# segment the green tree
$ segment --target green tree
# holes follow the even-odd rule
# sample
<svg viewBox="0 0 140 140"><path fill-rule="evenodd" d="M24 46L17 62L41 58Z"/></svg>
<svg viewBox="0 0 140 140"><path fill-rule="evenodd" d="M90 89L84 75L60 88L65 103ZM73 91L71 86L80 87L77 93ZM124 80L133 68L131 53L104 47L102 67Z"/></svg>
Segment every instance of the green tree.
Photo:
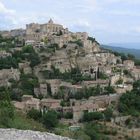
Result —
<svg viewBox="0 0 140 140"><path fill-rule="evenodd" d="M105 87L105 90L106 94L114 94L116 92L114 88L115 87L110 86L106 86L108 87Z"/></svg>
<svg viewBox="0 0 140 140"><path fill-rule="evenodd" d="M127 55L128 59L133 60L135 60L135 56L131 54L129 54Z"/></svg>
<svg viewBox="0 0 140 140"><path fill-rule="evenodd" d="M57 126L58 122L58 120L57 113L54 111L49 111L43 115L43 124L44 124L46 128L51 129Z"/></svg>
<svg viewBox="0 0 140 140"><path fill-rule="evenodd" d="M33 119L37 121L41 121L40 120L42 116L42 115L41 111L39 111L35 109L32 109L28 111L27 114L28 117Z"/></svg>
<svg viewBox="0 0 140 140"><path fill-rule="evenodd" d="M123 84L123 79L121 77L116 83L117 85L122 84Z"/></svg>
<svg viewBox="0 0 140 140"><path fill-rule="evenodd" d="M96 120L102 120L103 118L103 114L99 112L91 112L87 113L89 112L84 112L83 119L83 121L87 121L85 122Z"/></svg>
<svg viewBox="0 0 140 140"><path fill-rule="evenodd" d="M104 114L105 120L110 121L113 115L113 110L111 108L107 108L104 112Z"/></svg>
<svg viewBox="0 0 140 140"><path fill-rule="evenodd" d="M32 46L24 46L22 50L22 53L31 53L29 54L34 53L34 50Z"/></svg>
<svg viewBox="0 0 140 140"><path fill-rule="evenodd" d="M44 40L43 40L46 45L48 44L48 38L46 36Z"/></svg>
<svg viewBox="0 0 140 140"><path fill-rule="evenodd" d="M0 104L0 125L2 125L4 127L11 127L12 122L14 118L14 108L10 102L8 101L1 101Z"/></svg>
<svg viewBox="0 0 140 140"><path fill-rule="evenodd" d="M20 81L20 87L22 90L24 95L25 94L34 95L34 87L37 87L38 85L38 78L36 76L29 74L21 74Z"/></svg>
<svg viewBox="0 0 140 140"><path fill-rule="evenodd" d="M1 89L0 87L0 125L4 127L11 127L13 119L14 119L14 108L12 104L11 103L9 90L6 88L2 87Z"/></svg>
<svg viewBox="0 0 140 140"><path fill-rule="evenodd" d="M136 88L135 90L133 90L130 92L128 92L124 94L121 96L118 108L121 113L127 114L134 115L134 116L139 114L140 112L140 104L139 100L140 102L140 98L139 89L138 92Z"/></svg>
<svg viewBox="0 0 140 140"><path fill-rule="evenodd" d="M73 117L73 113L72 112L68 112L64 114L64 118L68 119L72 119Z"/></svg>
<svg viewBox="0 0 140 140"><path fill-rule="evenodd" d="M39 57L37 53L32 53L31 55L30 53L29 60L31 61L30 65L32 68L39 64L41 63L39 62L41 62Z"/></svg>

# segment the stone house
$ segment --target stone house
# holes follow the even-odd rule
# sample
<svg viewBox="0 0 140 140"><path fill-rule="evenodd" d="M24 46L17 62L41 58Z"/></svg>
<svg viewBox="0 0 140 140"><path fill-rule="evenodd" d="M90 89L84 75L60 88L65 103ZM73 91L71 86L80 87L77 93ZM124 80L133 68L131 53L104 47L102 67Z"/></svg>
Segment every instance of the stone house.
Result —
<svg viewBox="0 0 140 140"><path fill-rule="evenodd" d="M84 57L78 57L77 60L77 64L79 68L84 75L89 75L93 78L95 78L97 76L98 68L99 70L98 64L96 60L96 57L95 57L91 55L87 55Z"/></svg>
<svg viewBox="0 0 140 140"><path fill-rule="evenodd" d="M60 106L61 100L52 99L50 98L51 99L48 98L46 99L42 99L40 103L40 108L45 110L52 109L56 111L59 111L63 108Z"/></svg>
<svg viewBox="0 0 140 140"><path fill-rule="evenodd" d="M109 76L112 74L112 67L110 65L106 65L104 66L100 66L100 71Z"/></svg>
<svg viewBox="0 0 140 140"><path fill-rule="evenodd" d="M64 90L63 91L65 94L65 96L69 96L67 95L71 93L72 94L78 93L77 92L82 90L84 88L80 85L72 85L71 83L62 81L58 79L53 79L51 80L46 80L46 83L50 84L52 95L56 95L60 90Z"/></svg>
<svg viewBox="0 0 140 140"><path fill-rule="evenodd" d="M10 31L0 31L0 35L5 38L10 38L11 36L11 35Z"/></svg>
<svg viewBox="0 0 140 140"><path fill-rule="evenodd" d="M70 62L67 55L66 51L60 50L62 51L59 50L55 52L55 56L54 54L50 59L51 64L60 70L60 72L64 73L66 71L70 70L71 68Z"/></svg>
<svg viewBox="0 0 140 140"><path fill-rule="evenodd" d="M41 94L43 97L47 97L48 94L47 85L46 83L42 83L38 86L40 87L34 88L34 93L38 98Z"/></svg>
<svg viewBox="0 0 140 140"><path fill-rule="evenodd" d="M32 72L32 70L30 66L30 62L26 62L22 63L17 64L19 65L19 69L25 73L23 74L31 74Z"/></svg>
<svg viewBox="0 0 140 140"><path fill-rule="evenodd" d="M30 99L32 100L27 100L25 103L25 110L26 112L32 109L34 109L39 110L40 108L40 100L35 98Z"/></svg>
<svg viewBox="0 0 140 140"><path fill-rule="evenodd" d="M76 94L78 92L82 91L83 87L80 85L73 85L70 83L66 82L62 82L59 88L59 89L63 90L63 91L65 94L66 97L68 94Z"/></svg>
<svg viewBox="0 0 140 140"><path fill-rule="evenodd" d="M22 100L22 102L13 101L13 105L14 105L16 109L21 110L27 112L32 109L40 110L38 109L40 109L40 100L35 98L32 97L34 96L28 95L23 95Z"/></svg>
<svg viewBox="0 0 140 140"><path fill-rule="evenodd" d="M94 80L92 81L83 81L82 84L83 87L88 87L86 88L93 87L97 87L95 86L100 85L100 87L104 87L103 88L108 86L109 84L109 80L103 80L99 79L95 81Z"/></svg>
<svg viewBox="0 0 140 140"><path fill-rule="evenodd" d="M134 61L130 60L126 60L123 62L123 66L124 65L126 69L133 69L135 65Z"/></svg>
<svg viewBox="0 0 140 140"><path fill-rule="evenodd" d="M33 96L31 95L23 95L22 100L22 102L19 102L13 101L13 103L16 108L16 109L21 110L27 112L32 109L41 110L47 111L48 109L52 109L56 111L62 111L62 107L60 106L61 100L57 100L49 98L45 99L45 98L41 100L37 99L38 98L33 98Z"/></svg>
<svg viewBox="0 0 140 140"><path fill-rule="evenodd" d="M124 84L121 84L123 85L119 85L115 86L115 89L116 93L121 94L122 93L126 93L127 91L131 91L133 88L132 84L126 84L128 85Z"/></svg>
<svg viewBox="0 0 140 140"><path fill-rule="evenodd" d="M98 107L99 108L97 104L87 103L83 104L82 104L78 106L74 106L73 109L73 118L74 122L78 122L81 118L82 120L82 117L84 113L84 111L92 112L97 111L98 111Z"/></svg>
<svg viewBox="0 0 140 140"><path fill-rule="evenodd" d="M30 62L22 62L24 63L19 63L19 69L21 70L25 68L25 67L29 67L30 66Z"/></svg>
<svg viewBox="0 0 140 140"><path fill-rule="evenodd" d="M20 111L24 111L25 106L24 102L12 101L12 103L16 109Z"/></svg>
<svg viewBox="0 0 140 140"><path fill-rule="evenodd" d="M73 109L70 105L70 107L64 107L62 108L62 112L63 114L71 112L69 113L73 113Z"/></svg>
<svg viewBox="0 0 140 140"><path fill-rule="evenodd" d="M122 78L121 74L115 74L111 76L110 79L110 83L113 87L115 85L118 80L122 79L123 81L123 76Z"/></svg>
<svg viewBox="0 0 140 140"><path fill-rule="evenodd" d="M119 99L121 95L115 94L111 95L105 95L93 97L91 97L87 100L79 100L81 101L73 100L74 99L70 100L71 105L73 108L73 120L76 122L78 122L82 117L84 113L84 111L91 112L98 111L102 111L106 110L107 107L111 104L117 104Z"/></svg>
<svg viewBox="0 0 140 140"><path fill-rule="evenodd" d="M87 54L89 53L98 52L100 51L100 47L99 44L95 43L97 42L93 42L90 40L85 40L83 43L84 49Z"/></svg>
<svg viewBox="0 0 140 140"><path fill-rule="evenodd" d="M135 68L131 70L131 74L132 76L135 80L140 80L140 69L139 68Z"/></svg>
<svg viewBox="0 0 140 140"><path fill-rule="evenodd" d="M10 33L12 37L14 37L25 36L26 30L22 29L13 29L15 30L11 30Z"/></svg>
<svg viewBox="0 0 140 140"><path fill-rule="evenodd" d="M50 43L53 44L58 44L59 48L61 48L65 45L68 44L69 38L69 36L64 35L58 36L54 35L56 36L52 36L50 40Z"/></svg>
<svg viewBox="0 0 140 140"><path fill-rule="evenodd" d="M29 39L25 41L25 45L28 45L26 46L31 45L35 45L35 41L30 38L27 38Z"/></svg>
<svg viewBox="0 0 140 140"><path fill-rule="evenodd" d="M117 63L117 56L116 58L114 54L110 54L110 57L107 58L107 64L112 65L114 64L115 66Z"/></svg>
<svg viewBox="0 0 140 140"><path fill-rule="evenodd" d="M53 79L49 80L46 80L46 83L50 84L52 95L54 95L58 93L61 82L61 80L57 79Z"/></svg>
<svg viewBox="0 0 140 140"><path fill-rule="evenodd" d="M79 40L83 41L87 40L88 36L88 33L84 32L75 32L77 33L72 33L70 34L72 42L73 41Z"/></svg>
<svg viewBox="0 0 140 140"><path fill-rule="evenodd" d="M4 69L0 70L0 86L10 86L11 84L10 85L10 80L13 80L11 79L18 81L19 81L20 77L20 73L18 69L14 69L13 68L9 69Z"/></svg>
<svg viewBox="0 0 140 140"><path fill-rule="evenodd" d="M111 95L105 95L101 96L91 97L87 100L86 99L82 100L78 100L72 99L70 101L70 106L68 107L62 107L61 104L61 100L58 100L49 98L45 99L45 98L41 100L34 98L30 95L24 95L22 98L22 102L13 102L14 106L18 109L26 112L33 108L39 110L46 111L50 109L50 110L54 110L59 112L61 113L65 113L69 112L73 113L73 121L76 122L77 122L82 118L84 111L91 112L98 111L102 111L106 110L107 107L111 104L117 104L118 100L121 95L115 94Z"/></svg>
<svg viewBox="0 0 140 140"><path fill-rule="evenodd" d="M120 124L124 124L126 120L127 120L131 118L131 116L122 116L120 117L116 117L111 119L112 124L113 123Z"/></svg>
<svg viewBox="0 0 140 140"><path fill-rule="evenodd" d="M12 54L7 52L4 50L5 51L0 51L0 58L12 57Z"/></svg>
<svg viewBox="0 0 140 140"><path fill-rule="evenodd" d="M10 52L14 53L17 52L21 52L22 50L22 48L20 47L16 47L14 48L10 48Z"/></svg>

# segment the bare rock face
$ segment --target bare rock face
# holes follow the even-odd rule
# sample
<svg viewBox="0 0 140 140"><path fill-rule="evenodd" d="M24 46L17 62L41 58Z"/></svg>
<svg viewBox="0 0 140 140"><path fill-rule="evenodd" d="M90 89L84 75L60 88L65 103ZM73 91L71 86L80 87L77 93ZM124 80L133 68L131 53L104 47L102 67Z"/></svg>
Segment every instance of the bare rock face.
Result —
<svg viewBox="0 0 140 140"><path fill-rule="evenodd" d="M0 140L71 140L71 139L64 137L58 136L50 133L46 133L42 132L44 133L37 131L24 130L26 131L22 130L10 129L0 129Z"/></svg>

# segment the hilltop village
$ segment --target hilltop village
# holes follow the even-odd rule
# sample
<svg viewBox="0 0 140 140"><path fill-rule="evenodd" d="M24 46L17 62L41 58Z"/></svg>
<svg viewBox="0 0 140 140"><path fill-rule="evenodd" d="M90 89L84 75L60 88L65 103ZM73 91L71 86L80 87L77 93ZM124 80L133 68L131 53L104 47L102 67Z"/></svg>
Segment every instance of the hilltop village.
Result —
<svg viewBox="0 0 140 140"><path fill-rule="evenodd" d="M53 110L61 114L61 122L72 125L77 124L82 120L85 112L89 113L92 112L104 112L113 106L114 112L117 118L120 114L114 109L117 107L119 100L123 93L133 90L133 84L136 80L140 80L140 67L135 65L134 61L130 59L122 60L121 56L109 50L102 48L95 38L91 37L85 32L78 32L74 33L63 27L63 25L55 24L51 18L46 24L41 24L33 23L26 25L26 29L17 29L9 31L0 31L1 37L1 44L0 57L2 61L0 63L0 90L4 87L9 87L12 94L12 102L16 109L26 113L32 109L44 112L44 111ZM7 42L3 41L5 37L12 44L8 48Z"/></svg>

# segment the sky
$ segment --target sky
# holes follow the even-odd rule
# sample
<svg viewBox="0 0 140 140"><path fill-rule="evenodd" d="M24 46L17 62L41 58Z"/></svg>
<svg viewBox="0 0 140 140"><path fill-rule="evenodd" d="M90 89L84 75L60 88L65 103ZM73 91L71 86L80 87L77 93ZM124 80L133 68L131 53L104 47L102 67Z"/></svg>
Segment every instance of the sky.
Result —
<svg viewBox="0 0 140 140"><path fill-rule="evenodd" d="M85 32L85 31L89 33L89 35L95 37L101 44L120 43L140 43L140 0L0 0L0 30L12 29L17 28L25 28L25 25L32 22L39 23L46 23L51 17L55 23L59 23L69 28L69 30L76 32L77 31Z"/></svg>

